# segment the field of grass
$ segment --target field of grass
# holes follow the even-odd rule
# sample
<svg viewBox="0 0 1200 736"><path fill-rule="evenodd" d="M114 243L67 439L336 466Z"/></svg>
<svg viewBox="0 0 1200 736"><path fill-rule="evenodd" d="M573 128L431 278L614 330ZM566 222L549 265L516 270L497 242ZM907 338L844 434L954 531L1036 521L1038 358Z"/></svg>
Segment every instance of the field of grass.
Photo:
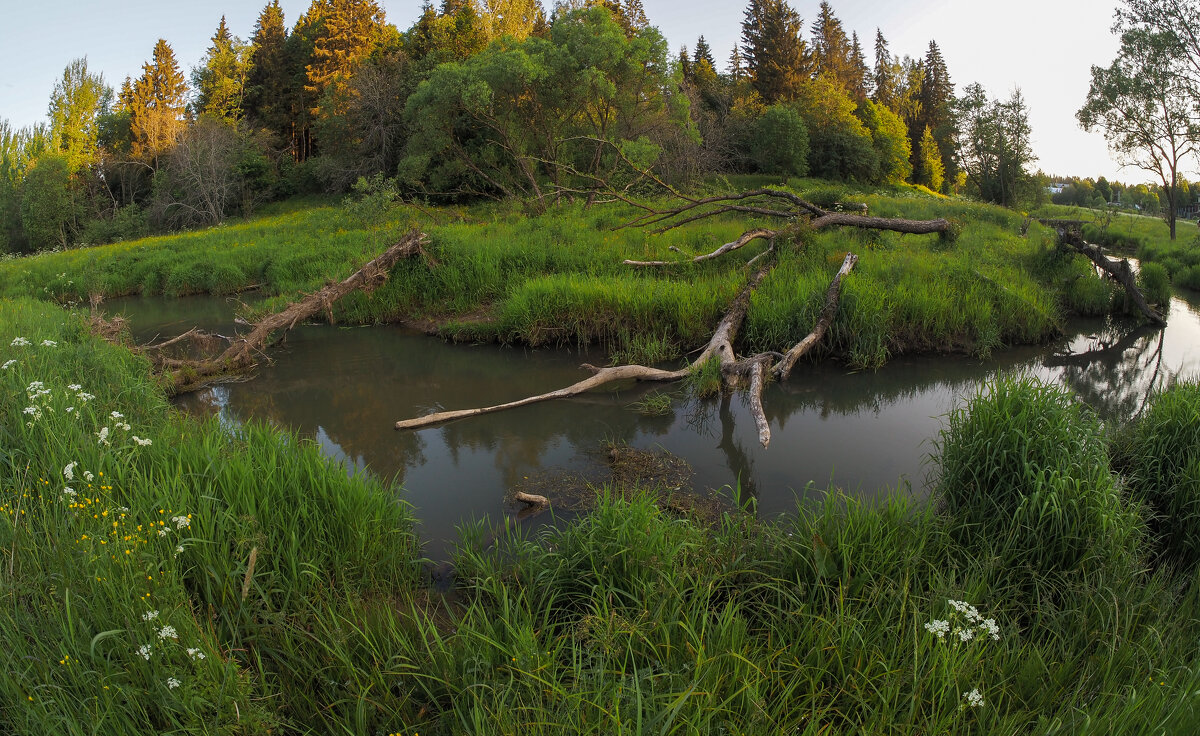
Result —
<svg viewBox="0 0 1200 736"><path fill-rule="evenodd" d="M1051 205L1038 209L1037 216L1067 219L1077 219L1098 223L1085 227L1084 234L1088 240L1111 248L1118 253L1135 256L1143 263L1157 263L1164 267L1174 285L1200 292L1200 234L1194 221L1177 220L1177 239L1171 242L1167 224L1159 218L1123 213L1115 215L1106 227L1102 227L1104 214L1095 210L1073 207Z"/></svg>
<svg viewBox="0 0 1200 736"><path fill-rule="evenodd" d="M873 509L832 493L822 508L775 521L733 512L714 525L659 509L650 499L602 498L597 511L564 528L531 535L512 527L486 548L482 529L465 529L454 594L444 599L425 587L403 492L323 461L312 443L254 424L238 431L172 414L141 359L90 336L82 319L43 301L0 299L0 631L0 732L18 734L506 734L723 733L1186 734L1200 726L1200 587L1197 580L1200 389L1184 383L1155 398L1141 423L1111 432L1065 390L1022 377L1001 377L950 415L935 449L936 502L917 506L899 497Z"/></svg>
<svg viewBox="0 0 1200 736"><path fill-rule="evenodd" d="M431 235L430 258L399 265L382 289L345 298L334 311L342 323L370 324L411 319L436 323L443 335L457 339L515 341L537 345L581 341L602 343L616 359L650 361L674 359L703 344L744 279L743 264L766 247L761 242L707 264L650 271L622 266L621 260L671 257L670 246L692 255L707 252L758 223L730 217L702 221L659 235L618 227L635 213L623 205L563 205L533 219L509 206L490 204L465 209L303 204L279 206L261 217L201 231L0 261L0 295L45 297L65 304L90 295L229 293L257 285L272 297L258 307L264 311L349 273L407 228L420 227ZM1035 224L1023 238L1021 216L1003 209L944 198L910 188L848 189L810 180L791 180L793 189L825 205L840 200L867 202L873 214L921 219L947 216L957 223L957 239L846 230L812 233L797 227L781 245L779 268L764 282L751 307L744 340L755 349L782 349L810 331L828 283L848 249L861 255L832 330L829 346L812 357L833 354L858 367L877 367L893 355L918 351L968 352L983 355L1004 345L1041 341L1055 335L1066 313L1103 314L1112 308L1111 288L1095 276L1082 258L1054 258L1051 234ZM743 177L725 186L749 187L775 182Z"/></svg>

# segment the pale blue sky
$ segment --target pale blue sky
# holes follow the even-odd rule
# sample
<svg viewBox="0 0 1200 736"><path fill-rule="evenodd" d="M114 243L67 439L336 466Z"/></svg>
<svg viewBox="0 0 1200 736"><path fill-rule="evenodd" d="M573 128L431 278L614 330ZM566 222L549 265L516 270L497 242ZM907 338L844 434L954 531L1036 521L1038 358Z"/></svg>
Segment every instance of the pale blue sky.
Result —
<svg viewBox="0 0 1200 736"><path fill-rule="evenodd" d="M876 26L881 27L893 54L923 55L930 39L937 39L957 87L978 80L995 96L1004 96L1018 84L1029 101L1038 166L1051 173L1115 177L1132 182L1147 178L1136 170L1119 171L1108 155L1101 135L1081 132L1073 114L1086 98L1091 64L1108 65L1118 46L1109 31L1115 0L1010 0L1004 3L963 0L834 0L833 7L849 31L857 31L871 60ZM235 34L248 38L264 0L0 0L0 116L21 127L44 119L51 89L70 59L86 55L91 69L102 72L115 89L126 75L137 76L158 37L166 38L187 70L200 61L222 13ZM642 0L652 23L660 28L675 50L704 33L722 67L739 35L744 3L739 0ZM382 0L389 21L404 29L419 15L420 0ZM309 0L280 0L289 27L309 4ZM809 27L819 0L791 0Z"/></svg>

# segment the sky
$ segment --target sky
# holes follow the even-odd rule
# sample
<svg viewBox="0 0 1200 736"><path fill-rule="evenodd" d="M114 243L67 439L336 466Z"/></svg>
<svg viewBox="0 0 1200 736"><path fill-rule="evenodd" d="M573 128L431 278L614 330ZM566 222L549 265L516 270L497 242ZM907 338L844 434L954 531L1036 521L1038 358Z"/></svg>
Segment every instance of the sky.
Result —
<svg viewBox="0 0 1200 736"><path fill-rule="evenodd" d="M997 3L974 0L831 0L847 31L857 31L868 59L873 61L875 30L881 28L893 55L923 56L931 39L938 42L957 90L973 82L982 83L992 97L1006 97L1019 85L1028 102L1037 167L1050 174L1104 177L1130 182L1146 181L1149 175L1132 168L1121 169L1109 154L1100 132L1086 133L1079 128L1074 113L1086 99L1092 65L1109 65L1119 45L1109 30L1117 0L1009 0ZM2 0L4 21L0 28L0 115L18 128L45 120L50 93L69 61L81 56L116 89L127 75L137 77L160 36L170 42L185 72L199 63L222 14L235 35L248 39L265 0ZM738 42L745 3L740 0L642 0L648 16L677 51L682 44L693 48L698 35L705 35L722 70L733 45ZM419 16L421 0L381 0L389 21L404 30ZM309 0L280 0L289 27L309 4ZM810 29L819 0L790 0Z"/></svg>

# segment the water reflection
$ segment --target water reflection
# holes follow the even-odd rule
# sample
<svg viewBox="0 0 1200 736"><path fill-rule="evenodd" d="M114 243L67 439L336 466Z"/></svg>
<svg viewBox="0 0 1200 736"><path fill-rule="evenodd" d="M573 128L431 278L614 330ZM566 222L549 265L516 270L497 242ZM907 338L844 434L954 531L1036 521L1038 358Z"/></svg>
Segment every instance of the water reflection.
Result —
<svg viewBox="0 0 1200 736"><path fill-rule="evenodd" d="M297 430L314 439L328 456L402 483L421 520L430 556L439 557L456 524L485 515L499 518L506 491L541 474L604 478L606 441L647 449L662 448L685 459L695 471L697 488L739 485L743 495L757 498L761 513L792 511L809 483L822 490L832 482L867 499L906 482L919 494L927 487L924 459L947 411L997 371L1025 371L1064 382L1107 418L1129 417L1141 410L1150 391L1200 369L1200 302L1175 299L1166 330L1137 327L1126 321L1096 320L1075 322L1071 335L1050 345L1007 350L988 362L970 358L901 357L877 372L854 373L833 364L798 367L788 384L770 386L763 400L774 437L769 450L761 450L751 415L740 396L677 402L665 416L643 416L628 406L650 392L676 389L650 385L628 386L475 418L417 432L395 432L393 421L434 410L496 404L579 380L579 362L603 362L603 355L487 346L456 346L394 327L348 328L309 326L296 328L252 381L219 386L179 399L185 410L216 415L233 424L252 417ZM132 316L138 334L176 334L200 321L217 330L229 322L230 305L220 299L136 300Z"/></svg>

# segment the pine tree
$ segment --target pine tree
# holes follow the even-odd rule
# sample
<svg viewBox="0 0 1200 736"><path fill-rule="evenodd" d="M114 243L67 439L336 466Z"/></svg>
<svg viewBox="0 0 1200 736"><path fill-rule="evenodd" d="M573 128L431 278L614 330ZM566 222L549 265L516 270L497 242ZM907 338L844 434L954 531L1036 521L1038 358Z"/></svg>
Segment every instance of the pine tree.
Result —
<svg viewBox="0 0 1200 736"><path fill-rule="evenodd" d="M747 77L744 59L737 44L734 44L731 53L728 64L728 73L730 78L735 84L740 82Z"/></svg>
<svg viewBox="0 0 1200 736"><path fill-rule="evenodd" d="M292 102L296 95L289 72L286 46L288 33L284 21L284 15L278 0L274 0L260 12L251 41L251 66L248 76L244 104L246 113L256 124L266 128L286 140L290 135Z"/></svg>
<svg viewBox="0 0 1200 736"><path fill-rule="evenodd" d="M384 12L375 0L314 0L308 15L317 32L313 42L312 59L306 68L307 76L306 90L317 103L310 111L315 115L336 116L344 113L347 83L354 70L371 52L381 39L384 28Z"/></svg>
<svg viewBox="0 0 1200 736"><path fill-rule="evenodd" d="M850 70L851 74L849 90L856 99L860 101L867 99L871 86L871 73L867 65L862 47L856 32L853 32L852 37L850 60Z"/></svg>
<svg viewBox="0 0 1200 736"><path fill-rule="evenodd" d="M919 127L929 128L938 145L941 158L952 177L958 173L952 169L957 134L953 107L955 98L954 87L949 75L946 64L935 41L931 40L923 64L924 73L919 91L920 104L921 110Z"/></svg>
<svg viewBox="0 0 1200 736"><path fill-rule="evenodd" d="M230 34L223 15L201 66L194 71L192 79L197 95L195 110L197 114L203 114L235 123L242 117L245 92L249 75L251 47Z"/></svg>
<svg viewBox="0 0 1200 736"><path fill-rule="evenodd" d="M841 22L834 13L829 2L823 0L820 4L817 18L813 25L813 34L812 55L816 74L826 77L844 89L849 89L852 83L851 60L851 47Z"/></svg>
<svg viewBox="0 0 1200 736"><path fill-rule="evenodd" d="M889 51L887 41L878 27L875 43L875 65L873 75L874 90L873 97L875 102L888 108L894 112L898 111L897 104L897 81L894 68L894 62Z"/></svg>
<svg viewBox="0 0 1200 736"><path fill-rule="evenodd" d="M715 62L710 45L706 41L705 37L702 35L698 38L693 55L693 61L697 66L701 61L705 61L715 70Z"/></svg>
<svg viewBox="0 0 1200 736"><path fill-rule="evenodd" d="M802 84L812 77L812 64L807 44L802 37L802 19L784 0L750 0L742 24L742 49L754 88L766 103L793 99L798 93Z"/></svg>
<svg viewBox="0 0 1200 736"><path fill-rule="evenodd" d="M154 48L152 61L144 64L142 76L134 83L130 108L134 154L154 161L155 168L159 156L172 146L184 129L185 124L187 83L176 61L173 50L165 40L159 39Z"/></svg>

